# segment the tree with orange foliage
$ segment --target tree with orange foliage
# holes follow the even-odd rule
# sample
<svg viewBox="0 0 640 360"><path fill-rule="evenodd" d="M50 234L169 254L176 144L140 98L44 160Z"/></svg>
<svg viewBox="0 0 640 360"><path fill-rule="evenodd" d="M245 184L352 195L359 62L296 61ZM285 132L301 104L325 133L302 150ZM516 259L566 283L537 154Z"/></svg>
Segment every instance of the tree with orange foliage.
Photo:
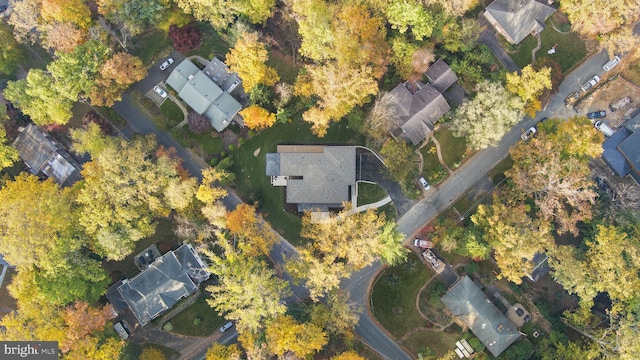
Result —
<svg viewBox="0 0 640 360"><path fill-rule="evenodd" d="M55 22L45 26L44 46L52 49L55 51L61 51L67 53L72 51L80 44L84 43L87 39L87 31L79 28L72 23L64 22Z"/></svg>
<svg viewBox="0 0 640 360"><path fill-rule="evenodd" d="M92 104L100 106L109 106L113 105L115 101L121 100L121 93L132 84L145 78L147 74L147 70L140 58L129 54L125 52L119 52L114 55L105 62L100 69L96 82L90 93Z"/></svg>
<svg viewBox="0 0 640 360"><path fill-rule="evenodd" d="M247 256L251 256L268 255L277 239L272 230L264 226L264 223L257 217L254 206L242 203L233 211L228 213L226 217L226 222L227 228L232 235L237 236L239 240L238 244L243 253Z"/></svg>
<svg viewBox="0 0 640 360"><path fill-rule="evenodd" d="M271 127L275 123L276 119L275 114L271 113L267 110L257 105L251 105L245 109L240 112L240 115L243 116L245 125L251 129L261 129Z"/></svg>

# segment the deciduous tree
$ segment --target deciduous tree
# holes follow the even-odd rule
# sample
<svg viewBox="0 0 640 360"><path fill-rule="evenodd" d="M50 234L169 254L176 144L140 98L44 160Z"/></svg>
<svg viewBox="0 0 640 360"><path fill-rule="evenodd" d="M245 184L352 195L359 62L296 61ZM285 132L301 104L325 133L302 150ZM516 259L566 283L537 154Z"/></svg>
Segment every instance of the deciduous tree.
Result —
<svg viewBox="0 0 640 360"><path fill-rule="evenodd" d="M600 46L607 49L610 57L613 58L613 56L627 53L631 53L636 50L637 50L640 44L640 38L634 34L632 25L628 25L619 28L612 32L600 37Z"/></svg>
<svg viewBox="0 0 640 360"><path fill-rule="evenodd" d="M424 2L428 5L437 5L442 6L447 14L456 17L460 17L468 11L477 5L478 5L479 1L477 0L427 0Z"/></svg>
<svg viewBox="0 0 640 360"><path fill-rule="evenodd" d="M460 19L456 19L446 24L442 31L444 49L453 52L467 52L472 50L475 46L481 32L480 25L476 19L464 18ZM444 1L445 4L450 4L453 2ZM477 0L466 0L469 1L474 2ZM431 0L435 2L439 0Z"/></svg>
<svg viewBox="0 0 640 360"><path fill-rule="evenodd" d="M462 104L457 110L451 126L452 133L458 137L464 136L470 149L481 149L491 146L495 146L509 129L521 120L524 104L521 99L512 95L498 83L492 83L485 81L476 86L476 95L472 100Z"/></svg>
<svg viewBox="0 0 640 360"><path fill-rule="evenodd" d="M87 40L87 31L69 22L54 22L44 26L44 46L54 50L66 53L72 52L77 46L83 43Z"/></svg>
<svg viewBox="0 0 640 360"><path fill-rule="evenodd" d="M224 345L214 342L213 346L207 351L206 356L206 360L240 360L242 353L237 344Z"/></svg>
<svg viewBox="0 0 640 360"><path fill-rule="evenodd" d="M238 237L238 244L244 255L251 257L262 255L268 256L270 252L277 240L276 236L270 228L262 220L257 217L254 206L243 203L236 207L236 209L226 214L226 222L227 228L231 234Z"/></svg>
<svg viewBox="0 0 640 360"><path fill-rule="evenodd" d="M354 336L353 331L359 319L358 313L362 311L357 305L351 302L347 294L337 291L331 291L326 298L326 302L319 302L314 304L310 311L311 322L324 329L329 335L334 336L343 335L346 339L350 339Z"/></svg>
<svg viewBox="0 0 640 360"><path fill-rule="evenodd" d="M13 165L17 161L19 160L19 154L17 150L12 145L7 143L6 132L4 126L0 125L0 171ZM3 121L2 116L1 109L0 110L0 123ZM0 104L1 108L5 107L4 104Z"/></svg>
<svg viewBox="0 0 640 360"><path fill-rule="evenodd" d="M144 31L148 26L157 24L162 18L163 14L167 8L167 4L161 0L127 0L123 1L115 0L97 0L98 12L111 22L122 25L132 35L136 35Z"/></svg>
<svg viewBox="0 0 640 360"><path fill-rule="evenodd" d="M479 205L475 214L471 216L473 223L481 229L484 239L493 249L496 261L501 271L499 278L505 278L517 284L522 283L522 277L533 271L534 264L532 260L537 253L544 253L551 243L550 228L545 222L534 222L527 214L524 204L505 203L503 198L494 195L492 205Z"/></svg>
<svg viewBox="0 0 640 360"><path fill-rule="evenodd" d="M208 131L212 129L211 120L205 115L199 114L194 111L190 111L187 118L189 130L197 134L203 133Z"/></svg>
<svg viewBox="0 0 640 360"><path fill-rule="evenodd" d="M366 134L378 143L382 143L389 138L391 130L393 129L394 125L398 123L398 118L397 113L395 110L398 105L396 97L388 92L380 92L377 97L369 113L364 122L364 127Z"/></svg>
<svg viewBox="0 0 640 360"><path fill-rule="evenodd" d="M298 323L292 316L284 315L273 319L268 325L265 332L268 346L271 352L280 357L289 352L294 354L297 358L302 358L315 353L322 349L323 346L327 344L328 338L321 328L311 323Z"/></svg>
<svg viewBox="0 0 640 360"><path fill-rule="evenodd" d="M252 105L240 111L240 115L243 116L245 125L251 129L261 129L271 127L275 123L276 119L275 114L271 113L267 110L257 105Z"/></svg>
<svg viewBox="0 0 640 360"><path fill-rule="evenodd" d="M412 60L413 53L419 49L419 46L409 41L403 36L397 36L392 38L391 42L392 54L390 62L395 68L397 74L404 80L408 80L413 73Z"/></svg>
<svg viewBox="0 0 640 360"><path fill-rule="evenodd" d="M100 69L89 95L93 105L102 106L111 106L117 101L121 101L121 94L132 84L145 78L147 74L147 69L139 58L124 52L120 52L106 60Z"/></svg>
<svg viewBox="0 0 640 360"><path fill-rule="evenodd" d="M275 0L242 0L238 1L216 0L177 0L178 6L184 11L193 15L196 19L204 21L209 21L214 28L218 30L222 30L226 29L234 22L237 17L244 17L254 24L261 24L270 18L275 5Z"/></svg>
<svg viewBox="0 0 640 360"><path fill-rule="evenodd" d="M25 56L23 48L14 38L11 29L3 23L0 23L0 42L3 44L0 48L0 74L9 75L13 74L17 68L18 65L24 60Z"/></svg>
<svg viewBox="0 0 640 360"><path fill-rule="evenodd" d="M427 10L421 1L413 0L389 0L383 10L384 14L393 29L397 30L403 34L410 30L412 37L417 40L423 40L431 36L436 22L432 15Z"/></svg>
<svg viewBox="0 0 640 360"><path fill-rule="evenodd" d="M24 43L29 42L34 43L37 39L39 34L36 30L41 20L41 10L42 4L41 0L16 0L12 2L12 10L8 22L12 26L15 39L20 42Z"/></svg>
<svg viewBox="0 0 640 360"><path fill-rule="evenodd" d="M388 176L400 183L403 183L407 181L410 174L416 171L416 155L411 148L404 142L393 139L389 139L382 147L380 154L384 159L387 170Z"/></svg>
<svg viewBox="0 0 640 360"><path fill-rule="evenodd" d="M87 30L91 23L91 12L87 4L82 0L42 0L42 5L41 14L44 21L49 23L56 22L69 22Z"/></svg>
<svg viewBox="0 0 640 360"><path fill-rule="evenodd" d="M243 85L246 91L250 92L256 85L261 84L268 86L274 85L280 79L275 69L267 66L268 54L264 43L260 42L256 32L245 32L238 40L235 45L229 52L226 57L226 63L229 67L231 71L237 72L240 77L243 81Z"/></svg>
<svg viewBox="0 0 640 360"><path fill-rule="evenodd" d="M328 63L321 66L307 66L305 74L299 75L296 81L295 94L306 97L317 96L319 99L316 105L303 114L303 119L313 124L312 131L321 138L325 135L330 122L337 121L350 112L355 106L362 105L366 102L370 95L376 95L378 91L378 86L372 75L372 71L370 67L351 68L333 63Z"/></svg>
<svg viewBox="0 0 640 360"><path fill-rule="evenodd" d="M332 360L366 360L365 358L357 354L356 352L352 351L347 351L349 352L344 352L340 354L333 357Z"/></svg>
<svg viewBox="0 0 640 360"><path fill-rule="evenodd" d="M540 110L540 104L537 102L538 98L544 90L549 90L552 88L551 77L551 68L543 68L539 70L535 70L531 65L527 65L522 70L520 75L516 72L506 74L506 89L511 93L520 97L529 109L528 115L534 116L536 111ZM530 104L537 104L538 106L531 107Z"/></svg>
<svg viewBox="0 0 640 360"><path fill-rule="evenodd" d="M3 93L4 97L9 100L22 110L24 114L29 116L34 123L38 125L47 125L51 124L62 125L67 123L72 115L71 108L75 102L63 96L58 88L52 76L39 69L31 69L26 78L15 81L9 81Z"/></svg>
<svg viewBox="0 0 640 360"><path fill-rule="evenodd" d="M155 348L144 348L140 356L139 360L165 360L166 358L165 356L159 349Z"/></svg>
<svg viewBox="0 0 640 360"><path fill-rule="evenodd" d="M592 1L572 0L567 0L562 3L562 10L567 13L569 19L572 25L572 29L583 35L592 37L612 32L624 24L632 24L637 18L637 13L636 9L640 6L640 1L636 0L596 0Z"/></svg>
<svg viewBox="0 0 640 360"><path fill-rule="evenodd" d="M175 25L171 25L169 29L169 36L172 40L173 46L175 50L183 54L186 54L195 49L199 47L202 43L202 37L200 31L193 25L186 25L180 28Z"/></svg>

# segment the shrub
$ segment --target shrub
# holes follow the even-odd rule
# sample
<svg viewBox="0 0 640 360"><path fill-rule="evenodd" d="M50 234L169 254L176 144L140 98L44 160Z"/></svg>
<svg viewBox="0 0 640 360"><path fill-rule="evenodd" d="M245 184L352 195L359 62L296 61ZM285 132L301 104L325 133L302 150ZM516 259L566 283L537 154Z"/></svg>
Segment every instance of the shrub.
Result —
<svg viewBox="0 0 640 360"><path fill-rule="evenodd" d="M166 331L172 331L173 329L173 325L169 322L168 322L163 325L163 329Z"/></svg>
<svg viewBox="0 0 640 360"><path fill-rule="evenodd" d="M217 160L219 159L215 157L211 159L210 164L213 168L214 167L217 165L219 160Z"/></svg>
<svg viewBox="0 0 640 360"><path fill-rule="evenodd" d="M200 31L196 27L192 25L187 25L183 27L179 28L175 25L171 25L169 29L169 36L172 40L173 46L175 50L183 54L185 54L199 47L202 43L202 39Z"/></svg>

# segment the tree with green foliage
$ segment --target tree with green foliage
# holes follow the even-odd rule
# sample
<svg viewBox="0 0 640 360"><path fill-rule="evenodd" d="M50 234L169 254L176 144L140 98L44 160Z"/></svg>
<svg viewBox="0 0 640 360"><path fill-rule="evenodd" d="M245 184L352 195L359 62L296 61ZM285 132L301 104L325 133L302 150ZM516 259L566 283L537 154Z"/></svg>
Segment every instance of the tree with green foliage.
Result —
<svg viewBox="0 0 640 360"><path fill-rule="evenodd" d="M62 125L67 123L72 116L71 108L72 108L74 101L64 97L58 88L53 77L40 69L31 69L26 78L15 81L9 81L3 93L5 98L21 109L24 114L29 116L36 125L46 125L53 124Z"/></svg>
<svg viewBox="0 0 640 360"><path fill-rule="evenodd" d="M358 322L359 318L358 314L362 310L349 300L348 294L337 291L331 291L326 297L326 301L314 303L309 311L310 321L321 328L331 336L344 336L345 339L352 339L354 335L354 329Z"/></svg>
<svg viewBox="0 0 640 360"><path fill-rule="evenodd" d="M226 319L237 321L240 332L249 331L256 331L263 327L265 321L284 314L286 310L284 299L289 293L287 282L278 278L273 270L269 268L264 261L238 253L232 247L227 239L220 237L216 244L223 249L223 256L208 251L207 255L211 262L210 271L218 277L218 283L205 288L212 296L207 300L208 304L224 315Z"/></svg>
<svg viewBox="0 0 640 360"><path fill-rule="evenodd" d="M446 50L452 52L461 52L463 53L471 51L475 47L481 31L479 23L476 19L463 18L461 19L454 19L445 25L442 31L443 45ZM445 1L445 3L449 3L449 1Z"/></svg>
<svg viewBox="0 0 640 360"><path fill-rule="evenodd" d="M226 30L238 18L243 18L254 24L264 24L271 16L275 6L275 0L240 0L236 1L218 0L176 0L179 7L185 12L192 15L198 20L205 21L209 21L216 30Z"/></svg>
<svg viewBox="0 0 640 360"><path fill-rule="evenodd" d="M451 124L451 129L455 137L465 137L469 148L476 150L496 145L511 128L522 119L524 104L521 99L511 94L500 84L485 81L477 85L475 96L469 101L464 103L458 108Z"/></svg>
<svg viewBox="0 0 640 360"><path fill-rule="evenodd" d="M0 103L0 171L6 168L10 167L19 160L19 154L16 148L14 148L11 144L7 144L6 131L2 123L5 120L2 115L7 116L3 111L7 112L5 105Z"/></svg>
<svg viewBox="0 0 640 360"><path fill-rule="evenodd" d="M427 10L422 2L417 0L389 0L382 10L392 28L397 30L402 34L410 32L413 38L420 41L431 36L436 23L431 13Z"/></svg>
<svg viewBox="0 0 640 360"><path fill-rule="evenodd" d="M419 48L419 46L408 40L403 36L394 36L391 40L391 55L390 62L395 68L396 72L400 77L401 79L408 80L413 73L412 56Z"/></svg>
<svg viewBox="0 0 640 360"><path fill-rule="evenodd" d="M425 0L426 5L438 6L442 6L446 14L452 16L457 17L461 17L468 11L477 6L480 1L478 0Z"/></svg>
<svg viewBox="0 0 640 360"><path fill-rule="evenodd" d="M114 0L98 0L97 3L99 13L112 23L121 24L124 29L134 36L143 32L148 26L157 24L162 18L167 8L167 4L161 0L128 0L124 1Z"/></svg>
<svg viewBox="0 0 640 360"><path fill-rule="evenodd" d="M113 260L121 260L133 251L136 241L152 235L155 231L154 217L167 216L171 209L164 194L170 181L179 177L178 170L179 164L169 156L158 156L156 139L151 135L137 138L130 142L120 138L108 138L96 129L97 125L91 123L87 129L71 131L76 151L90 153L92 161L84 165L83 175L85 179L84 186L80 189L77 200L82 209L78 220L87 233L95 239L93 246L96 252Z"/></svg>
<svg viewBox="0 0 640 360"><path fill-rule="evenodd" d="M409 145L405 142L393 139L389 139L382 147L380 154L382 157L386 166L388 176L401 184L403 184L408 181L409 176L417 170L417 156Z"/></svg>
<svg viewBox="0 0 640 360"><path fill-rule="evenodd" d="M11 28L4 23L0 23L0 42L2 45L0 48L0 75L13 75L17 69L18 65L24 62L25 56L23 47L14 39Z"/></svg>

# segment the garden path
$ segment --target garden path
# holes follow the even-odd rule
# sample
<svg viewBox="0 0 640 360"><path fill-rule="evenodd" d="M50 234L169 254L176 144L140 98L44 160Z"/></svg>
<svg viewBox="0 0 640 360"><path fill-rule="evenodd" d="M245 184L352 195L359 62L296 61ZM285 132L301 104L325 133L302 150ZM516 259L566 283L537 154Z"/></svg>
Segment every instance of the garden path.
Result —
<svg viewBox="0 0 640 360"><path fill-rule="evenodd" d="M531 64L535 63L536 57L535 58L536 53L541 47L542 43L541 38L539 33L538 31L535 35L535 36L537 40L537 45L536 47L532 49L532 59Z"/></svg>

